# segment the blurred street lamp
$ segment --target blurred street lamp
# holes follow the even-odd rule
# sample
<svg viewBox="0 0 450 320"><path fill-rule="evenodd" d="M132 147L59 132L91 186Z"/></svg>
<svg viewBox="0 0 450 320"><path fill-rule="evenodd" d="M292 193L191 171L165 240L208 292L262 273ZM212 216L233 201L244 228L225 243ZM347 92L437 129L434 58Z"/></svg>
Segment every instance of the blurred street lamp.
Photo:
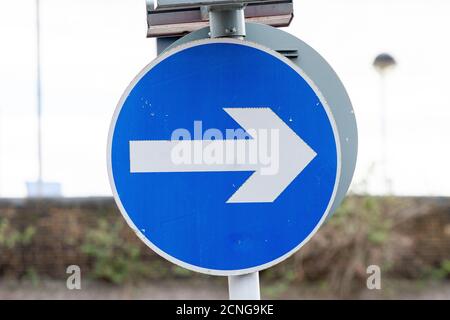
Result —
<svg viewBox="0 0 450 320"><path fill-rule="evenodd" d="M373 65L377 71L381 73L382 74L386 72L395 67L397 63L396 61L390 54L386 53L380 53L375 59L373 63Z"/></svg>
<svg viewBox="0 0 450 320"><path fill-rule="evenodd" d="M387 169L388 163L388 152L387 129L387 112L388 114L387 105L386 75L393 69L394 69L397 64L396 60L388 53L382 53L377 55L373 62L373 66L380 76L380 120L381 142L381 162L380 164L383 176L383 181L385 189L388 194L392 194L392 182L388 175Z"/></svg>

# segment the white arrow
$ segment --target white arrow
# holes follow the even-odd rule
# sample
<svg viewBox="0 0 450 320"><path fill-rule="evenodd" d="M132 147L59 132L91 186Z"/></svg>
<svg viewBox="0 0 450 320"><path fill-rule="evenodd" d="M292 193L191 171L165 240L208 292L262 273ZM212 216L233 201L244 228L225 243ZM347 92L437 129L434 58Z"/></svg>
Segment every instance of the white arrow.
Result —
<svg viewBox="0 0 450 320"><path fill-rule="evenodd" d="M272 202L276 199L316 156L317 154L269 108L223 108L242 128L249 132L260 132L274 130L278 133L277 149L278 157L278 164L276 172L272 172L267 168L267 164L259 160L257 154L258 150L254 148L256 139L246 140L158 140L130 141L130 173L168 172L215 172L238 171L255 171L227 201L227 203L249 203ZM203 150L207 148L217 150L223 150L226 161L219 163L215 161L192 161L188 163L179 163L173 159L173 151L180 148L187 150ZM244 151L249 151L247 161L237 161Z"/></svg>

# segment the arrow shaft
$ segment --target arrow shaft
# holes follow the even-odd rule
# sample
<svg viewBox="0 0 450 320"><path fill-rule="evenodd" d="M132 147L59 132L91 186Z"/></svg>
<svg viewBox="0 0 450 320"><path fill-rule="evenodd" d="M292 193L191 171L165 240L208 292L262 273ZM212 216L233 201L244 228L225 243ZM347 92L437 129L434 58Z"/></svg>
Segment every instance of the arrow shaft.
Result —
<svg viewBox="0 0 450 320"><path fill-rule="evenodd" d="M257 140L209 140L159 141L146 140L142 141L130 141L130 173L159 172L205 172L238 171L256 171L261 165L258 160Z"/></svg>

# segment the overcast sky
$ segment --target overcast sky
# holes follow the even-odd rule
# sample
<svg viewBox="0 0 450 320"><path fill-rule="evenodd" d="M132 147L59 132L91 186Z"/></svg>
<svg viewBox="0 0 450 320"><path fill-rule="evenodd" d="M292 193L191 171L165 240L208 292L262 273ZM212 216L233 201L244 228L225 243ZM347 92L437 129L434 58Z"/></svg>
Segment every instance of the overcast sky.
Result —
<svg viewBox="0 0 450 320"><path fill-rule="evenodd" d="M360 144L354 189L376 193L385 192L377 166L380 155L379 77L372 67L373 58L380 52L390 52L398 62L398 67L388 75L388 170L395 194L412 195L450 195L450 84L449 80L450 68L450 0L295 0L295 20L287 30L308 43L323 55L334 68L346 86L353 103L358 123ZM120 96L134 76L155 57L155 40L146 38L145 0L42 0L42 61L44 148L44 180L61 182L65 196L110 195L106 166L106 140L111 117ZM16 197L26 195L25 181L34 181L37 176L36 146L35 57L35 0L0 0L0 196Z"/></svg>

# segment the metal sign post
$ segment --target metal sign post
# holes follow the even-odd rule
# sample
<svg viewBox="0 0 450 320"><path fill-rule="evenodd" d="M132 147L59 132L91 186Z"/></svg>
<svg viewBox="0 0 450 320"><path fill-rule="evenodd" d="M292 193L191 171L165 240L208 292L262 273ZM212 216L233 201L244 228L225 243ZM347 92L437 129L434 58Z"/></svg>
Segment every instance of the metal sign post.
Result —
<svg viewBox="0 0 450 320"><path fill-rule="evenodd" d="M232 38L242 39L246 36L245 30L245 26L244 5L240 4L241 5L235 5L213 6L209 7L210 35L211 38L229 37Z"/></svg>
<svg viewBox="0 0 450 320"><path fill-rule="evenodd" d="M260 295L259 272L254 272L252 273L243 275L235 276L228 276L229 296L230 300L260 300Z"/></svg>
<svg viewBox="0 0 450 320"><path fill-rule="evenodd" d="M215 6L209 7L210 35L211 38L229 37L232 38L243 39L246 35L245 23L244 6L243 4L239 4L235 5ZM228 276L228 287L230 300L260 300L260 295L259 272L255 272L247 274L234 276Z"/></svg>

